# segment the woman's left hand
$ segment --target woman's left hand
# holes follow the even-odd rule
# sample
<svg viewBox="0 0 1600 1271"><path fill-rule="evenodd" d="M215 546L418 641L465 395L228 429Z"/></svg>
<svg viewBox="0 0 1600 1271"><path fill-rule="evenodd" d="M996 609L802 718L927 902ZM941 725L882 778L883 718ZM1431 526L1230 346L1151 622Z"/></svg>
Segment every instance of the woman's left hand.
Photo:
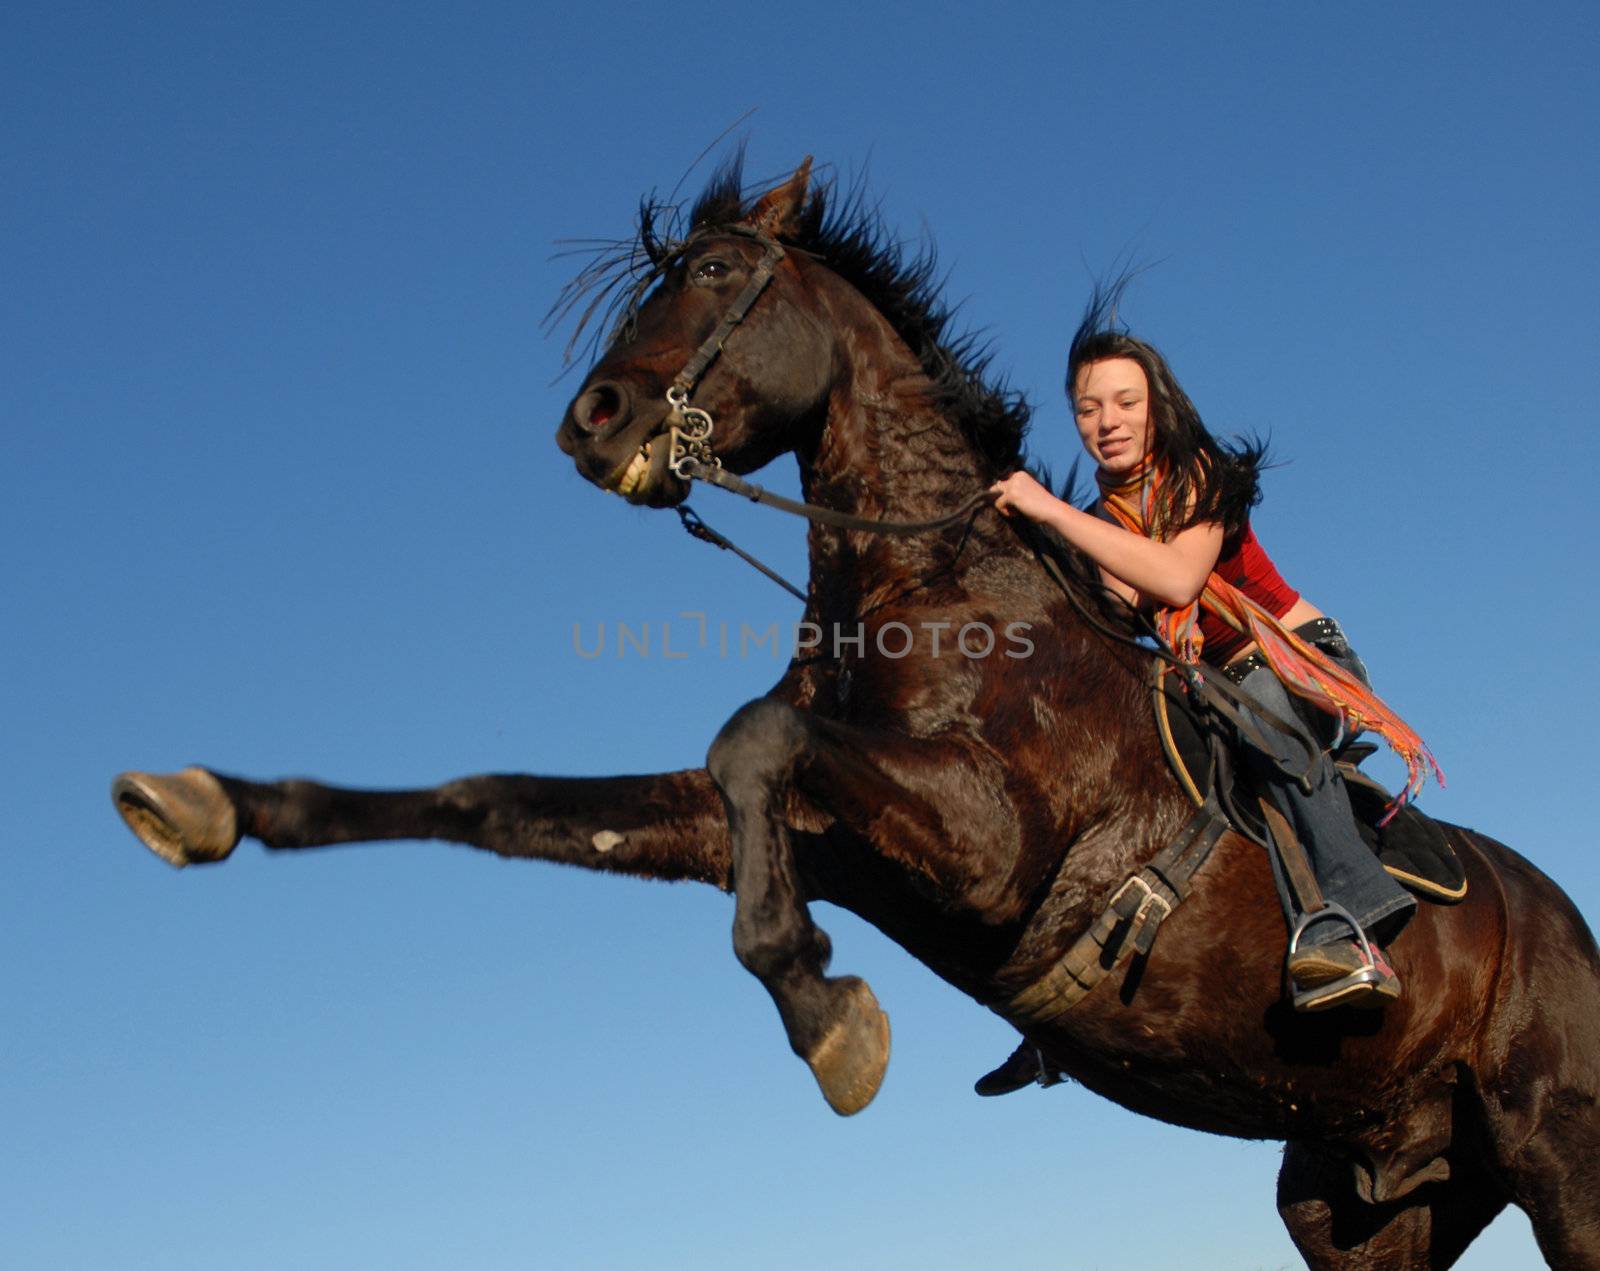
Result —
<svg viewBox="0 0 1600 1271"><path fill-rule="evenodd" d="M995 496L995 509L1006 516L1015 510L1031 520L1040 520L1062 503L1026 471L1018 470L990 487L989 493Z"/></svg>

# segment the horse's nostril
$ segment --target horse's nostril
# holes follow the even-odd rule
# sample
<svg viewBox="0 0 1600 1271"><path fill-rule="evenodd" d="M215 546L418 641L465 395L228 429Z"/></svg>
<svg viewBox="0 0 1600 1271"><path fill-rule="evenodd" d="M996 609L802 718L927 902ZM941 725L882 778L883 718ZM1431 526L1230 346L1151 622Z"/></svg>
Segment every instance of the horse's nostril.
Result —
<svg viewBox="0 0 1600 1271"><path fill-rule="evenodd" d="M586 396L582 412L582 421L591 430L600 430L620 412L622 404L620 395L611 385L600 385L590 390Z"/></svg>

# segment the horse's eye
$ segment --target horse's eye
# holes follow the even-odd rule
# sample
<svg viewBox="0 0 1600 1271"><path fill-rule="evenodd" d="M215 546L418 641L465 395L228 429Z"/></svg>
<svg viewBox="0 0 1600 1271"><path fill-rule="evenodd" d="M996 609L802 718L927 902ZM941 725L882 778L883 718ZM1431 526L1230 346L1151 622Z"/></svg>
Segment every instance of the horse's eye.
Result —
<svg viewBox="0 0 1600 1271"><path fill-rule="evenodd" d="M726 277L730 271L728 264L723 260L716 258L708 258L700 262L694 267L692 276L695 281L713 282Z"/></svg>

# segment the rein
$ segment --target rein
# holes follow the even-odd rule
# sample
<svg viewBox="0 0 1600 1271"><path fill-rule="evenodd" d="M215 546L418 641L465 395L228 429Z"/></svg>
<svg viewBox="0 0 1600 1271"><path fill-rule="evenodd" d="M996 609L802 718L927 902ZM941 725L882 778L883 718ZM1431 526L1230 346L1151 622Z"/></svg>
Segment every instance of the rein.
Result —
<svg viewBox="0 0 1600 1271"><path fill-rule="evenodd" d="M902 536L944 530L973 518L979 510L993 502L987 490L972 494L950 514L929 520L904 522L866 518L787 498L773 493L717 466L708 468L693 457L684 462L680 475L712 484L761 504L819 523L842 529L863 531L892 536Z"/></svg>
<svg viewBox="0 0 1600 1271"><path fill-rule="evenodd" d="M942 530L965 522L969 528L983 508L991 503L987 490L974 494L953 512L943 517L921 522L895 522L864 518L780 496L724 470L720 466L706 467L695 457L689 455L676 470L686 479L700 480L784 512L834 527L897 536ZM693 537L734 553L802 601L808 601L806 593L761 561L706 524L685 502L676 509L686 531Z"/></svg>
<svg viewBox="0 0 1600 1271"><path fill-rule="evenodd" d="M1157 640L1153 646L1111 625L1093 611L1032 524L1024 521L1015 526L1058 589L1062 591L1085 624L1099 636L1163 661L1179 673L1195 697L1265 755L1274 753L1250 717L1252 713L1274 730L1292 739L1305 753L1306 763L1299 772L1286 764L1276 764L1285 775L1306 788L1310 771L1320 754L1320 745L1295 722L1285 719L1242 692L1222 674L1208 674L1178 657ZM781 511L838 528L895 536L941 531L965 522L969 525L992 501L987 491L976 492L946 516L918 522L893 522L860 517L779 496L718 466L708 468L691 458L683 464L683 476L709 483ZM804 592L709 526L687 505L680 505L679 516L690 535L735 553L801 600L807 599Z"/></svg>

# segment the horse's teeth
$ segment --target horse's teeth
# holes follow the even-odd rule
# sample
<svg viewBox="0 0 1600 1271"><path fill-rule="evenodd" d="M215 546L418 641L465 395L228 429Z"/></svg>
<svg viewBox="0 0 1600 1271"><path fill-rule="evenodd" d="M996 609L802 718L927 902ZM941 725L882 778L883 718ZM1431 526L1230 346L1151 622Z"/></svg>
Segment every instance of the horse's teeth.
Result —
<svg viewBox="0 0 1600 1271"><path fill-rule="evenodd" d="M639 484L647 471L649 463L647 451L642 448L633 458L617 484L617 492L622 495L630 494Z"/></svg>

